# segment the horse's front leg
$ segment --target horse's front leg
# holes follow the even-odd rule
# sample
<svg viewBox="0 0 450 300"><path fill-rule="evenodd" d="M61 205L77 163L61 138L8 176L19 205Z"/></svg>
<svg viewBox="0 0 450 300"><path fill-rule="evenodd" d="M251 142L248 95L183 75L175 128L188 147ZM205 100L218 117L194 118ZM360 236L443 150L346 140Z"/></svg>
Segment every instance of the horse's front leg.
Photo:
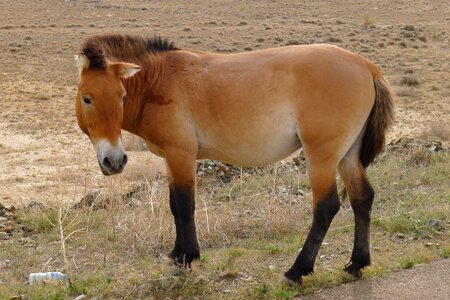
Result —
<svg viewBox="0 0 450 300"><path fill-rule="evenodd" d="M197 237L194 214L195 212L195 184L196 164L195 155L185 150L175 149L166 150L166 164L168 173L169 181L170 205L171 211L174 217L176 229L176 235L175 246L169 255L176 263L181 264L185 267L190 267L193 260L200 258L199 246Z"/></svg>

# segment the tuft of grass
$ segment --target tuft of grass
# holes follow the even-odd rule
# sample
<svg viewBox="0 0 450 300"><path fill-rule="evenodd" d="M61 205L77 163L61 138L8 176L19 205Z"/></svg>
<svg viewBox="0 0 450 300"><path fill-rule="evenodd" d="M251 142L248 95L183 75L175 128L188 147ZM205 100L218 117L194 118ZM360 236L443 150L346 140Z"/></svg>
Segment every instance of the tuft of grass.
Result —
<svg viewBox="0 0 450 300"><path fill-rule="evenodd" d="M406 161L407 166L412 167L425 167L429 166L432 162L432 152L426 149L415 149L412 153L408 158L407 163Z"/></svg>
<svg viewBox="0 0 450 300"><path fill-rule="evenodd" d="M413 31L413 32L417 30L415 29L414 25L404 25L402 28L403 30L408 31Z"/></svg>
<svg viewBox="0 0 450 300"><path fill-rule="evenodd" d="M383 276L387 274L388 272L388 268L385 266L378 264L376 265L372 265L364 269L364 277L366 278L370 278Z"/></svg>
<svg viewBox="0 0 450 300"><path fill-rule="evenodd" d="M410 235L416 239L423 238L435 233L443 232L447 229L446 218L443 214L445 212L438 212L432 213L423 213L403 215L397 216L379 221L374 222L374 225L378 225L385 229L391 234L397 234L397 233Z"/></svg>
<svg viewBox="0 0 450 300"><path fill-rule="evenodd" d="M375 24L375 20L374 19L369 13L365 13L363 16L363 24L364 28L368 28L373 25Z"/></svg>
<svg viewBox="0 0 450 300"><path fill-rule="evenodd" d="M229 257L232 258L237 258L243 255L244 253L245 252L241 249L229 249L228 252Z"/></svg>
<svg viewBox="0 0 450 300"><path fill-rule="evenodd" d="M419 84L419 82L416 77L412 75L407 75L409 76L403 76L400 81L400 84L404 86L410 86L410 87L414 86L418 86ZM406 44L405 45L406 47Z"/></svg>
<svg viewBox="0 0 450 300"><path fill-rule="evenodd" d="M24 211L20 217L22 221L24 231L36 234L48 233L56 226L57 222L57 213L56 209L52 208L37 208L32 210Z"/></svg>
<svg viewBox="0 0 450 300"><path fill-rule="evenodd" d="M273 292L273 295L275 299L293 299L296 295L297 293L294 291L286 289L281 289L283 288L279 289L278 289Z"/></svg>
<svg viewBox="0 0 450 300"><path fill-rule="evenodd" d="M416 261L410 258L406 258L408 259L405 259L401 261L400 260L399 266L400 264L400 268L405 269L409 269L416 265Z"/></svg>
<svg viewBox="0 0 450 300"><path fill-rule="evenodd" d="M449 247L445 247L440 249L439 249L438 253L440 257L445 258L449 258L450 256L450 249Z"/></svg>
<svg viewBox="0 0 450 300"><path fill-rule="evenodd" d="M402 269L409 269L419 264L425 263L426 262L430 260L430 258L425 255L424 255L421 253L414 255L407 257L399 261L399 267Z"/></svg>
<svg viewBox="0 0 450 300"><path fill-rule="evenodd" d="M68 291L73 295L78 295L82 294L92 297L97 295L110 287L110 285L117 283L113 278L106 276L100 272L101 273L90 274L92 275L86 274L82 276L77 276L72 279L72 283Z"/></svg>
<svg viewBox="0 0 450 300"><path fill-rule="evenodd" d="M281 252L282 250L282 246L277 244L271 243L268 243L261 245L260 249L263 251L268 253L269 254L276 254Z"/></svg>

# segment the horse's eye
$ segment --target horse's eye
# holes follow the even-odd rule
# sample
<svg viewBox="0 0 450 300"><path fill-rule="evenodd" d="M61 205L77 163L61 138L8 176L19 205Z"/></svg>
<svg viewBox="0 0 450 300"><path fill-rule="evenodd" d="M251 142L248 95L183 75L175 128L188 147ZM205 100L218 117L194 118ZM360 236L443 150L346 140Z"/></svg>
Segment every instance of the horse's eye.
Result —
<svg viewBox="0 0 450 300"><path fill-rule="evenodd" d="M127 96L125 95L123 96L122 97L121 102L124 102L126 100Z"/></svg>
<svg viewBox="0 0 450 300"><path fill-rule="evenodd" d="M82 96L82 99L85 104L88 105L92 104L92 99L91 101L90 97L86 96Z"/></svg>

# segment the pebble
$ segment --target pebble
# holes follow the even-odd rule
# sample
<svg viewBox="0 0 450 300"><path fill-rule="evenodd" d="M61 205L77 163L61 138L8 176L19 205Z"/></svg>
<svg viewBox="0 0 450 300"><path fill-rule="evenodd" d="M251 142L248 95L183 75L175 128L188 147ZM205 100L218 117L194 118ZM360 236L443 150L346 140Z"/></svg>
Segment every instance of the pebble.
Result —
<svg viewBox="0 0 450 300"><path fill-rule="evenodd" d="M5 268L12 266L13 262L12 260L6 259L7 260L0 261L0 269Z"/></svg>
<svg viewBox="0 0 450 300"><path fill-rule="evenodd" d="M395 236L396 238L403 239L405 238L405 234L399 233L398 232Z"/></svg>

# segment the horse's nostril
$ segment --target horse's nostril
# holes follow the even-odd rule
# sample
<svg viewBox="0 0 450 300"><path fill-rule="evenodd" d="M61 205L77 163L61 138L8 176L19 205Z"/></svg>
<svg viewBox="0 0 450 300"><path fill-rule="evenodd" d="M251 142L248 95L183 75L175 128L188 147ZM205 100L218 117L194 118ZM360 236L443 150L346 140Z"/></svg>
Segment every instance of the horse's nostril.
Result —
<svg viewBox="0 0 450 300"><path fill-rule="evenodd" d="M108 157L106 157L104 158L102 163L104 167L109 168L113 167L112 166L110 160L109 161Z"/></svg>
<svg viewBox="0 0 450 300"><path fill-rule="evenodd" d="M122 161L122 166L123 166L127 163L128 159L128 158L127 154L124 154Z"/></svg>

